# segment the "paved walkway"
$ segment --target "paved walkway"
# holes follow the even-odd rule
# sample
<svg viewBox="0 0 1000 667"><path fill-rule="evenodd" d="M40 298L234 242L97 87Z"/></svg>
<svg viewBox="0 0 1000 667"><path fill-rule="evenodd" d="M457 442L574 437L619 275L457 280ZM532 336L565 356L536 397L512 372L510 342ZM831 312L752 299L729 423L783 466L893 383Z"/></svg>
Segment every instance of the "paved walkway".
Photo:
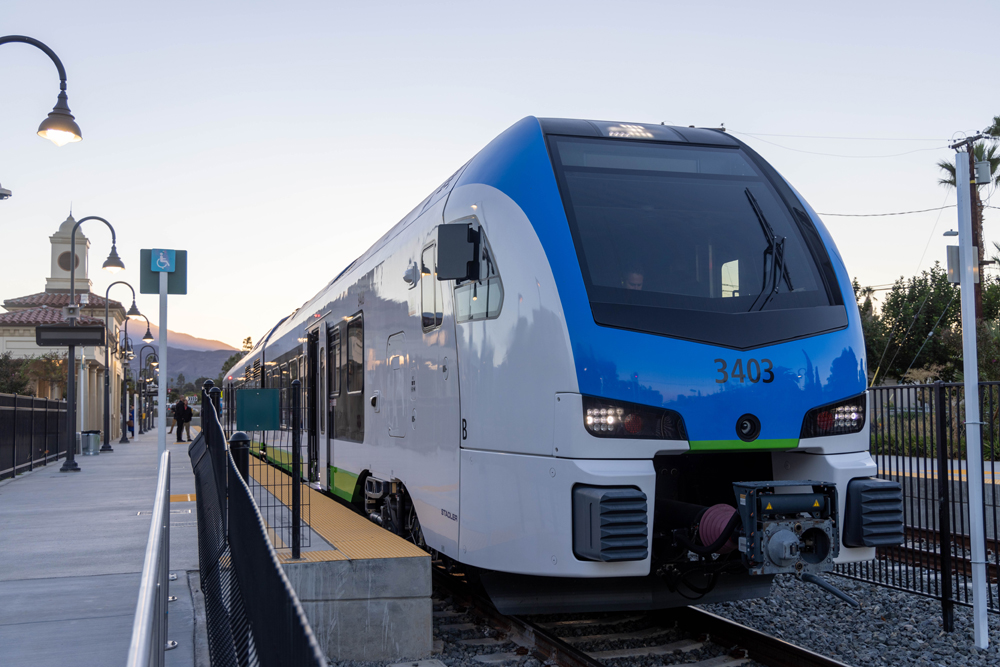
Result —
<svg viewBox="0 0 1000 667"><path fill-rule="evenodd" d="M157 433L142 434L126 445L113 443L114 453L77 457L81 473L59 473L62 460L0 484L0 662L6 667L125 665L130 638L157 479ZM195 502L171 502L170 569L178 578L170 583L170 594L178 597L170 606L168 635L179 647L166 653L167 666L209 665L199 582ZM171 494L183 500L195 493L194 478L187 452L188 443L176 443L170 434L167 443L171 454Z"/></svg>

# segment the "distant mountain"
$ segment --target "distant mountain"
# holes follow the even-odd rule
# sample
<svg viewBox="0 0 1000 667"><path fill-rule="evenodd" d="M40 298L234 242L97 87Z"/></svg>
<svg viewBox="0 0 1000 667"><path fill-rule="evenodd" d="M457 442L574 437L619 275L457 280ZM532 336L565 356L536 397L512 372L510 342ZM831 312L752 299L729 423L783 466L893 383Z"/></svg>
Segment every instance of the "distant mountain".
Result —
<svg viewBox="0 0 1000 667"><path fill-rule="evenodd" d="M168 329L168 349L173 350L212 351L226 350L230 353L237 351L234 347L220 341L204 339L187 334L173 331ZM129 323L129 338L132 342L133 348L138 349L143 345L142 338L145 333L145 321L132 319ZM158 345L159 335L158 325L150 324L149 328L154 339L154 343Z"/></svg>
<svg viewBox="0 0 1000 667"><path fill-rule="evenodd" d="M168 351L167 360L169 367L166 374L171 378L176 378L183 373L186 382L193 382L200 377L207 377L214 380L220 373L223 364L237 349L220 341L203 339L186 334L168 330ZM132 363L132 368L139 368L138 356L145 344L142 339L145 333L145 320L130 320L128 334L137 357ZM154 353L159 354L159 331L156 325L150 323L150 330L155 340L150 344ZM147 349L142 355L143 361L151 353Z"/></svg>
<svg viewBox="0 0 1000 667"><path fill-rule="evenodd" d="M178 349L169 346L167 360L168 365L167 376L175 379L182 373L186 382L193 382L200 377L205 377L215 380L220 373L223 363L234 353L228 350L202 351ZM131 361L131 368L138 369L140 364L138 356ZM148 349L143 352L142 357L144 362L151 354ZM158 346L152 345L155 354L159 353ZM142 347L135 347L136 352L140 351Z"/></svg>

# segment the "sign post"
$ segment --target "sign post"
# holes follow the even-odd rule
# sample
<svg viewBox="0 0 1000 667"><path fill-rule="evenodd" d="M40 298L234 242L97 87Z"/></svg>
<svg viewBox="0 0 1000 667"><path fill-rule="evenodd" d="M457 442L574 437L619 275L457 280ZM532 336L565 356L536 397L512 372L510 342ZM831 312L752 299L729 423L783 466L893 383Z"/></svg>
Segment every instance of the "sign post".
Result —
<svg viewBox="0 0 1000 667"><path fill-rule="evenodd" d="M187 251L168 249L143 249L140 253L140 292L146 294L159 294L159 333L158 350L160 378L157 395L159 404L157 419L158 441L158 454L161 458L166 449L167 421L167 383L169 378L168 353L168 294L186 294L187 262Z"/></svg>

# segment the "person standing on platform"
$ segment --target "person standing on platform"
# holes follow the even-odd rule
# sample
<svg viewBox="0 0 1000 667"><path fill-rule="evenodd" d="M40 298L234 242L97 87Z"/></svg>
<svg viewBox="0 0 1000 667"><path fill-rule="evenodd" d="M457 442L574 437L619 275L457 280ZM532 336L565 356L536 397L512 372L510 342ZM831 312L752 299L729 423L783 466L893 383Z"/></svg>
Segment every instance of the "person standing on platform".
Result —
<svg viewBox="0 0 1000 667"><path fill-rule="evenodd" d="M187 442L192 442L190 431L190 424L193 418L193 410L188 404L186 400L183 400L184 408L184 428L186 432L186 436Z"/></svg>
<svg viewBox="0 0 1000 667"><path fill-rule="evenodd" d="M177 442L183 442L182 432L183 434L184 423L185 407L183 399L179 399L173 408L174 419L177 426Z"/></svg>
<svg viewBox="0 0 1000 667"><path fill-rule="evenodd" d="M131 435L134 439L134 420L135 414L134 407L131 407L129 411L129 417L127 423L128 429Z"/></svg>

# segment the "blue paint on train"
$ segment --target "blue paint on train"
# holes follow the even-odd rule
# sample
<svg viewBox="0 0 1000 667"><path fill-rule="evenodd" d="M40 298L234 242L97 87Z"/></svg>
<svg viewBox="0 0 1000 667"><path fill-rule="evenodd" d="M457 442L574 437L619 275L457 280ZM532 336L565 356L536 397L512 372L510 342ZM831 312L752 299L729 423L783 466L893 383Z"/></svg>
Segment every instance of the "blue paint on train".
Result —
<svg viewBox="0 0 1000 667"><path fill-rule="evenodd" d="M770 441L797 441L806 411L863 392L866 387L865 349L857 308L847 271L827 229L808 205L804 205L830 255L840 289L845 298L848 325L846 329L744 351L651 334L596 325L540 122L531 116L514 125L483 149L470 163L457 185L479 183L497 188L517 203L532 223L550 263L556 281L572 345L581 393L675 409L683 416L691 443L729 441L733 448L758 448ZM738 359L744 370L753 361L754 368L770 365L775 379L770 383L731 380L719 384L718 358L731 370ZM760 441L746 444L735 437L735 423L744 413L752 413L761 420Z"/></svg>

